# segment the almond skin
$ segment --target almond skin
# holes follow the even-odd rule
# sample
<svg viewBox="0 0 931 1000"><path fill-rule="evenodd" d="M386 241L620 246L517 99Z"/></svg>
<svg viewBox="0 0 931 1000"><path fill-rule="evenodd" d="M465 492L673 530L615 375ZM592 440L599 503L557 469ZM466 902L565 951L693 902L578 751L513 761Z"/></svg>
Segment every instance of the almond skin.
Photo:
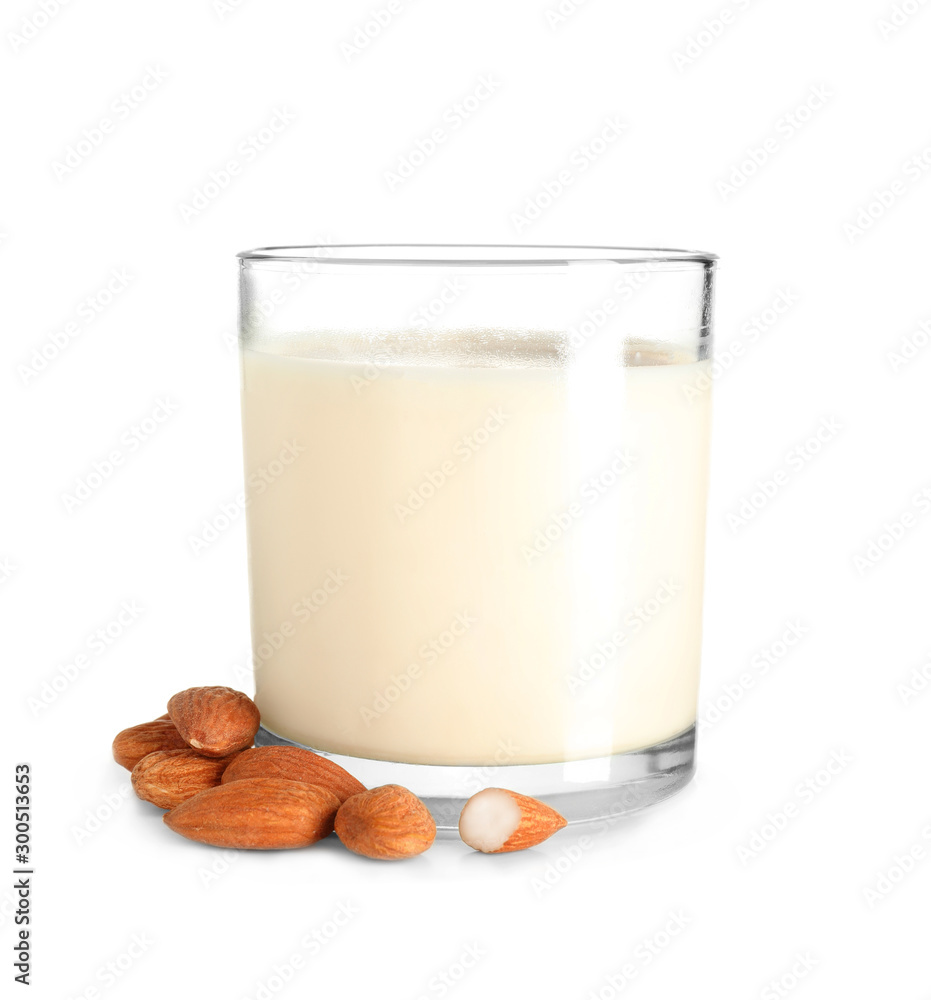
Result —
<svg viewBox="0 0 931 1000"><path fill-rule="evenodd" d="M125 729L118 734L113 741L112 748L114 760L119 764L129 770L133 769L143 757L153 752L186 748L187 744L174 724L168 719L159 719Z"/></svg>
<svg viewBox="0 0 931 1000"><path fill-rule="evenodd" d="M553 808L534 798L502 788L487 788L473 795L466 803L461 812L459 824L460 837L469 846L478 851L494 854L517 851L536 846L567 825L566 819Z"/></svg>
<svg viewBox="0 0 931 1000"><path fill-rule="evenodd" d="M422 854L433 844L436 833L436 825L428 809L420 799L407 789L398 785L386 785L351 796L340 807L336 817L335 830L342 843L352 852L377 860L398 860Z"/></svg>
<svg viewBox="0 0 931 1000"><path fill-rule="evenodd" d="M251 778L219 785L196 794L164 815L163 820L173 831L196 842L223 848L254 849L280 849L304 847L314 843L332 832L339 801L334 793L322 787L280 778Z"/></svg>
<svg viewBox="0 0 931 1000"><path fill-rule="evenodd" d="M327 758L303 748L284 746L266 746L248 749L239 754L222 775L222 783L257 777L275 777L299 781L328 788L336 794L341 803L350 797L364 791L366 787L339 765Z"/></svg>
<svg viewBox="0 0 931 1000"><path fill-rule="evenodd" d="M260 723L259 710L246 694L224 686L206 686L190 688L176 694L168 702L168 712L172 721L188 745L207 757L223 757L251 746Z"/></svg>
<svg viewBox="0 0 931 1000"><path fill-rule="evenodd" d="M138 797L164 809L171 809L200 792L218 785L224 771L232 758L208 758L189 748L152 752L140 760L133 769L131 779L133 787Z"/></svg>

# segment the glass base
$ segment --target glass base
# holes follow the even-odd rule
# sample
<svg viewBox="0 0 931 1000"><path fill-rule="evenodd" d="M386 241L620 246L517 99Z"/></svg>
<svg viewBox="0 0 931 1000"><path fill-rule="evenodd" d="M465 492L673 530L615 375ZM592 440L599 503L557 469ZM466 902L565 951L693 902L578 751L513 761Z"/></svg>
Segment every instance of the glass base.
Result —
<svg viewBox="0 0 931 1000"><path fill-rule="evenodd" d="M501 787L541 799L561 813L570 824L583 824L630 813L666 799L689 783L694 771L695 726L691 727L666 741L625 753L567 762L523 765L455 766L401 763L330 753L311 747L305 747L338 763L369 788L394 783L410 789L426 803L437 824L438 831L456 831L460 812L468 797L487 787ZM275 745L302 746L261 727L254 740L257 746Z"/></svg>

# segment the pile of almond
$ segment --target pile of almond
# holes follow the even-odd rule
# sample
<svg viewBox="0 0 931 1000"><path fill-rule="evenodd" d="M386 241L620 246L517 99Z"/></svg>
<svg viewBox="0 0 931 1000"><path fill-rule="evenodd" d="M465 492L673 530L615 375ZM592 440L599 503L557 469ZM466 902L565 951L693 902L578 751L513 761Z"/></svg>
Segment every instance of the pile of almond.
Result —
<svg viewBox="0 0 931 1000"><path fill-rule="evenodd" d="M194 841L223 848L274 849L305 847L335 832L345 847L358 854L381 860L396 860L420 855L435 842L436 824L424 803L408 789L392 784L368 790L340 765L310 750L287 746L252 747L260 722L259 710L248 696L225 686L191 687L170 698L166 716L119 732L113 742L114 760L131 771L132 786L139 797L169 811L162 818L170 829ZM502 789L488 788L471 797L462 810L458 829L463 842L484 853L504 853L538 845L567 824L562 815L538 800Z"/></svg>

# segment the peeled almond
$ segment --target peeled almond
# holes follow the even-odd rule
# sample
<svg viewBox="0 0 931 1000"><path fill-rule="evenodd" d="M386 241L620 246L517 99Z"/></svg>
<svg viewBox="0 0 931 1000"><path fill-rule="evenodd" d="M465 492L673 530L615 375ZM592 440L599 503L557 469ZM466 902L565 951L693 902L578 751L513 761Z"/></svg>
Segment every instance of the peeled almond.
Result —
<svg viewBox="0 0 931 1000"><path fill-rule="evenodd" d="M467 801L460 814L459 831L461 839L474 850L486 853L502 853L526 849L538 845L567 825L566 819L555 810L538 800L506 789L489 788L475 794Z"/></svg>

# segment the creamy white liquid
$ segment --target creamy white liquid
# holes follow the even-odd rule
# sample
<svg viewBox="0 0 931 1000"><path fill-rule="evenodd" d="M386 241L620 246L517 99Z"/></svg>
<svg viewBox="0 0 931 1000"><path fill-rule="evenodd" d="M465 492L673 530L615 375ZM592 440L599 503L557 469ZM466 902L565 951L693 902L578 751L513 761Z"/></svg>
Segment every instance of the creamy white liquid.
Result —
<svg viewBox="0 0 931 1000"><path fill-rule="evenodd" d="M243 411L257 700L265 726L282 736L325 751L404 762L448 764L535 763L595 757L658 743L689 727L695 721L700 649L704 527L710 405L708 391L693 391L709 362L687 362L660 351L631 351L624 366L591 344L566 368L543 349L523 353L505 368L390 360L378 365L243 351Z"/></svg>

